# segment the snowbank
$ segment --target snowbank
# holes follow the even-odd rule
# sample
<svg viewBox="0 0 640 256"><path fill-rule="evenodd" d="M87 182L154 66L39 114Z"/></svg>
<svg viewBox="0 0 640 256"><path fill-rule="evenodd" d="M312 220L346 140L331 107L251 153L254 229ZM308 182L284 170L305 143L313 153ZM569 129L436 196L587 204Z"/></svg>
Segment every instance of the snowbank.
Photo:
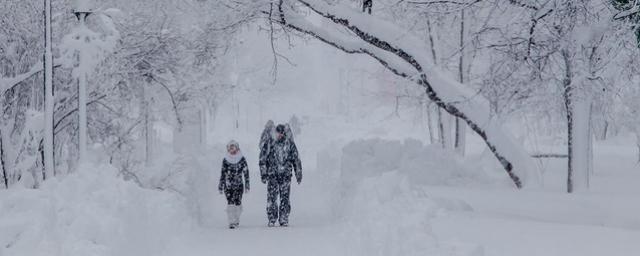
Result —
<svg viewBox="0 0 640 256"><path fill-rule="evenodd" d="M367 178L354 187L348 198L350 205L343 204L345 213L346 228L343 234L348 255L402 255L406 256L419 255L455 255L478 256L483 255L482 247L470 244L454 243L443 243L433 234L430 221L434 217L447 214L447 211L454 209L461 210L471 210L465 203L433 199L418 190L412 189L406 176L396 172L388 172L376 177Z"/></svg>
<svg viewBox="0 0 640 256"><path fill-rule="evenodd" d="M484 165L466 163L453 152L449 152L442 149L437 145L424 145L419 141L407 138L404 142L378 139L369 139L351 142L343 148L341 167L341 176L343 181L349 183L368 177L376 176L389 171L396 171L409 177L411 185L476 185L500 183L505 183L506 177L502 171L501 177L497 178L485 170Z"/></svg>
<svg viewBox="0 0 640 256"><path fill-rule="evenodd" d="M219 169L222 163L222 156L224 156L226 150L224 144L216 144L203 150L195 149L190 148L181 152L173 152L171 145L164 144L158 151L159 156L154 159L153 163L147 166L136 174L142 186L151 189L165 190L178 195L185 200L186 208L190 216L196 221L198 225L210 227L216 224L213 216L220 214L223 205L219 205L213 204L218 196L218 189Z"/></svg>
<svg viewBox="0 0 640 256"><path fill-rule="evenodd" d="M420 185L431 184L462 184L478 178L478 174L473 173L458 160L435 147L424 146L416 140L396 141L388 141L377 139L354 141L343 148L341 171L341 185L335 212L345 221L346 230L343 234L345 243L350 255L483 255L483 248L475 245L440 241L431 230L431 218L446 215L451 211L472 211L471 207L462 201L453 199L433 198L427 195Z"/></svg>
<svg viewBox="0 0 640 256"><path fill-rule="evenodd" d="M190 219L184 200L172 193L140 188L135 183L123 181L115 168L105 165L100 166L85 166L60 180L53 180L44 183L41 189L36 190L20 188L11 189L0 194L0 211L3 215L0 219L0 255L62 255L66 256L109 255L162 255L163 250L169 247L174 238L191 226Z"/></svg>

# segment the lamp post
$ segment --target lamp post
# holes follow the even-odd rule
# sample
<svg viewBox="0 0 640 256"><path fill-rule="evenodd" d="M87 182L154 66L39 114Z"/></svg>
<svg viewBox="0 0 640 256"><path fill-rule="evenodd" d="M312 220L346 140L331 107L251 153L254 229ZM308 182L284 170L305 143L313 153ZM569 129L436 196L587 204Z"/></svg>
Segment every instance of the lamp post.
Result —
<svg viewBox="0 0 640 256"><path fill-rule="evenodd" d="M45 35L44 70L44 89L45 113L44 136L43 141L44 145L44 179L48 179L53 178L54 174L53 135L53 118L54 106L53 85L52 81L53 77L53 69L51 23L51 0L44 0L45 28Z"/></svg>
<svg viewBox="0 0 640 256"><path fill-rule="evenodd" d="M88 66L87 57L87 46L90 42L87 34L86 19L92 12L91 5L89 0L76 0L73 12L79 22L78 27L81 32L79 35L81 38L81 46L78 50L79 55L78 74L78 92L79 134L79 160L82 164L86 159L87 135L87 112L86 108L87 102L87 94L86 90L87 86L87 75L90 67Z"/></svg>

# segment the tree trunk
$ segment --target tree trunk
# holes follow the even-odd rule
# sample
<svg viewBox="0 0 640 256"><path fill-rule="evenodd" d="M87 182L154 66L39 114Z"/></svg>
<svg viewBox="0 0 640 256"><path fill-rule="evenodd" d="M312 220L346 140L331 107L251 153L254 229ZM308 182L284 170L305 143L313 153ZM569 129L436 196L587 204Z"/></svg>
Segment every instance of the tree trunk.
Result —
<svg viewBox="0 0 640 256"><path fill-rule="evenodd" d="M3 135L1 128L0 131L0 169L2 170L3 178L3 182L5 186L6 189L8 189L8 176L6 171L4 158L5 152L4 154Z"/></svg>
<svg viewBox="0 0 640 256"><path fill-rule="evenodd" d="M565 68L565 77L563 82L564 92L563 94L567 116L567 150L568 154L567 173L567 192L572 193L577 190L588 188L589 149L588 142L590 141L589 130L589 114L590 102L580 97L573 84L573 71L570 56L567 50L562 51Z"/></svg>
<svg viewBox="0 0 640 256"><path fill-rule="evenodd" d="M428 107L429 121L429 126L430 132L429 130L431 142L433 144L440 140L441 144L443 140L442 137L442 128L443 130L441 119L441 115L440 111L439 106L436 105L435 109L437 112L437 129L438 133L436 136L435 132L436 130L433 124L433 112L430 103ZM437 67L438 61L435 42L430 20L427 16L426 23L427 21L428 36L432 59L433 62ZM444 146L444 144L441 145Z"/></svg>
<svg viewBox="0 0 640 256"><path fill-rule="evenodd" d="M151 165L153 158L153 139L154 137L150 109L150 103L149 94L143 85L142 89L143 97L144 130L145 144L145 163L148 167Z"/></svg>
<svg viewBox="0 0 640 256"><path fill-rule="evenodd" d="M453 144L451 136L451 119L448 113L442 109L440 107L438 110L438 129L440 138L440 142L443 149L448 150L452 150L453 148Z"/></svg>
<svg viewBox="0 0 640 256"><path fill-rule="evenodd" d="M640 163L640 131L636 131L635 133L636 137L636 143L638 151L638 163Z"/></svg>
<svg viewBox="0 0 640 256"><path fill-rule="evenodd" d="M464 156L465 152L466 136L466 126L463 120L456 118L455 123L455 141L454 146L457 153ZM464 58L465 60L464 49L465 12L462 8L461 13L460 39L459 42L460 54L458 66L459 81L463 85L465 81L464 76Z"/></svg>
<svg viewBox="0 0 640 256"><path fill-rule="evenodd" d="M450 119L448 113L440 108L437 104L437 121L438 139L443 149L448 150L452 150L451 128ZM431 52L431 56L434 63L436 65L438 64L438 60L436 47L432 29L430 20L427 18L427 24L429 43Z"/></svg>
<svg viewBox="0 0 640 256"><path fill-rule="evenodd" d="M567 192L572 194L573 190L573 125L573 113L572 94L573 89L571 84L572 82L571 65L567 50L562 52L565 66L565 78L563 82L563 95L566 112L567 122L567 153L568 157L567 164Z"/></svg>
<svg viewBox="0 0 640 256"><path fill-rule="evenodd" d="M590 182L590 176L594 174L594 154L593 149L595 137L595 133L593 127L593 105L594 105L592 101L590 101L589 104L588 120L587 135L585 139L587 139L588 155L588 169L587 176L588 180L586 181ZM587 184L588 186L591 184Z"/></svg>
<svg viewBox="0 0 640 256"><path fill-rule="evenodd" d="M455 135L455 151L462 156L466 155L465 154L466 144L466 125L464 121L459 118L456 118L456 123L455 121L456 126Z"/></svg>
<svg viewBox="0 0 640 256"><path fill-rule="evenodd" d="M206 144L206 131L207 133L206 126L207 122L206 117L206 111L203 107L199 107L198 113L199 121L199 142L201 146Z"/></svg>
<svg viewBox="0 0 640 256"><path fill-rule="evenodd" d="M44 17L45 37L44 70L45 103L44 134L44 157L45 165L44 167L45 173L43 180L54 176L55 169L54 168L54 157L53 150L54 152L53 123L54 102L53 87L53 68L52 47L51 14L51 0L44 0L45 18Z"/></svg>
<svg viewBox="0 0 640 256"><path fill-rule="evenodd" d="M86 110L87 102L87 95L86 90L87 84L87 78L86 73L80 72L78 79L78 142L79 162L82 163L86 161L87 159L87 108ZM83 65L84 61L83 62L85 53L84 54L82 49L80 52L80 65ZM83 69L82 67L79 68Z"/></svg>
<svg viewBox="0 0 640 256"><path fill-rule="evenodd" d="M438 65L438 60L436 52L435 40L434 39L430 20L428 16L426 19L428 32L428 36L432 58L433 61L436 66Z"/></svg>
<svg viewBox="0 0 640 256"><path fill-rule="evenodd" d="M434 124L434 120L433 108L431 104L430 103L426 105L427 117L427 122L429 133L430 143L433 144L437 143L438 139L436 129ZM435 108L436 108L437 111L437 105Z"/></svg>
<svg viewBox="0 0 640 256"><path fill-rule="evenodd" d="M145 147L145 163L148 167L151 164L152 148L151 142L150 125L148 106L148 102L144 101L144 125Z"/></svg>

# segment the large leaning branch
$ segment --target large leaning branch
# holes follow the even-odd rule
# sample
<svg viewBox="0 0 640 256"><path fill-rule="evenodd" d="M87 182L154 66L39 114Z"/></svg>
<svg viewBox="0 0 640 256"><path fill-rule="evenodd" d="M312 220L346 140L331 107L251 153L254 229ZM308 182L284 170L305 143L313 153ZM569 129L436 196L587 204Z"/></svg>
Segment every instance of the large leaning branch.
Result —
<svg viewBox="0 0 640 256"><path fill-rule="evenodd" d="M514 144L510 137L503 132L501 126L491 119L488 108L482 104L482 99L470 97L464 86L450 79L443 77L427 62L425 57L419 54L419 48L415 48L417 40L398 37L401 30L396 27L371 17L351 11L345 6L332 6L320 1L312 0L291 0L287 2L297 2L308 8L314 13L349 31L352 35L348 36L338 30L329 32L321 28L311 26L302 18L298 16L292 7L284 5L282 0L278 3L281 14L281 23L296 30L310 35L345 52L353 54L361 53L371 56L396 75L410 79L423 87L432 101L449 113L465 121L473 131L480 136L503 167L517 188L521 188L523 184L520 176L524 176L532 170L528 157L522 148ZM384 29L377 30L378 26Z"/></svg>

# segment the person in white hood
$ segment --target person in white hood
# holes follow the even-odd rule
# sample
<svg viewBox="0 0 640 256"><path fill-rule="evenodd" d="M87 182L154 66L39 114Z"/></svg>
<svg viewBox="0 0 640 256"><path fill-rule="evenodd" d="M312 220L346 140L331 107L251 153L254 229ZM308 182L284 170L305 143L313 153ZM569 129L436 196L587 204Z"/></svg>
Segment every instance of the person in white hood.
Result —
<svg viewBox="0 0 640 256"><path fill-rule="evenodd" d="M239 144L235 141L231 140L227 145L227 153L223 160L221 171L220 180L218 188L220 193L225 195L227 200L227 212L230 230L239 227L239 221L242 210L242 197L243 193L248 193L250 189L248 165L240 150Z"/></svg>

